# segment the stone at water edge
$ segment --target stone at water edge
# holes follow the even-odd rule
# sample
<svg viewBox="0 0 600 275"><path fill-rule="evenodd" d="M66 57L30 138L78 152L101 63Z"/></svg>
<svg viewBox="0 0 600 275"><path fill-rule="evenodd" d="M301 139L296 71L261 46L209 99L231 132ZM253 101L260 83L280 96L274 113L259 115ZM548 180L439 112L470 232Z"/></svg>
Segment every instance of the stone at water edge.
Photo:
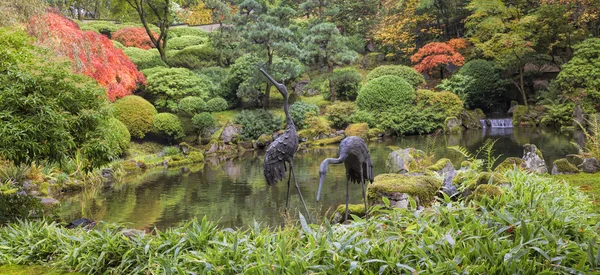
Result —
<svg viewBox="0 0 600 275"><path fill-rule="evenodd" d="M525 168L528 170L537 174L544 174L548 172L547 166L540 150L533 144L525 144L523 146L524 150L524 154L523 158Z"/></svg>
<svg viewBox="0 0 600 275"><path fill-rule="evenodd" d="M454 133L462 131L462 121L456 117L449 117L445 119L444 130L447 133Z"/></svg>
<svg viewBox="0 0 600 275"><path fill-rule="evenodd" d="M348 207L348 219L351 220L351 215L355 215L360 217L364 217L365 215L365 211L364 204L360 203L362 204L349 204ZM346 205L344 204L340 204L336 209L334 213L331 218L331 222L334 223L340 223L344 222L344 220Z"/></svg>
<svg viewBox="0 0 600 275"><path fill-rule="evenodd" d="M426 156L423 151L412 148L402 149L396 150L389 154L386 163L386 169L387 173L396 173L405 174L416 168L418 160L419 161Z"/></svg>
<svg viewBox="0 0 600 275"><path fill-rule="evenodd" d="M464 110L460 113L458 118L462 121L462 124L465 128L470 129L481 129L482 127L481 122L480 120L485 118L486 117L482 117L482 114L478 112L470 110Z"/></svg>
<svg viewBox="0 0 600 275"><path fill-rule="evenodd" d="M239 137L240 130L240 126L232 124L228 124L224 129L221 135L221 139L224 143L228 144L232 142L238 135Z"/></svg>
<svg viewBox="0 0 600 275"><path fill-rule="evenodd" d="M444 158L439 160L433 165L427 168L428 170L436 172L439 176L444 176L444 181L442 187L442 191L450 197L452 197L459 194L458 187L452 182L458 172L456 170L449 159Z"/></svg>
<svg viewBox="0 0 600 275"><path fill-rule="evenodd" d="M41 204L42 204L47 207L49 207L53 206L57 204L61 204L59 203L61 202L56 199L49 197L45 198L41 198Z"/></svg>
<svg viewBox="0 0 600 275"><path fill-rule="evenodd" d="M390 202L390 207L401 208L408 208L409 204L409 195L416 201L418 206L428 206L434 201L437 194L441 187L441 181L431 176L408 176L400 174L382 174L375 177L374 182L367 187L367 200L370 205L382 204L382 197L386 197Z"/></svg>
<svg viewBox="0 0 600 275"><path fill-rule="evenodd" d="M570 163L569 162L566 158L562 158L557 160L553 162L553 167L551 173L552 175L563 174L574 174L579 173L579 169L574 165Z"/></svg>
<svg viewBox="0 0 600 275"><path fill-rule="evenodd" d="M595 158L585 158L580 166L583 172L590 173L596 173L596 172L600 171L600 165L597 159Z"/></svg>
<svg viewBox="0 0 600 275"><path fill-rule="evenodd" d="M262 148L268 146L273 140L273 135L261 134L257 140L256 143L258 147Z"/></svg>
<svg viewBox="0 0 600 275"><path fill-rule="evenodd" d="M517 102L513 100L512 102L511 100L509 111L508 109L507 114L511 115L511 113L512 115L515 109L517 105L518 107L518 103Z"/></svg>

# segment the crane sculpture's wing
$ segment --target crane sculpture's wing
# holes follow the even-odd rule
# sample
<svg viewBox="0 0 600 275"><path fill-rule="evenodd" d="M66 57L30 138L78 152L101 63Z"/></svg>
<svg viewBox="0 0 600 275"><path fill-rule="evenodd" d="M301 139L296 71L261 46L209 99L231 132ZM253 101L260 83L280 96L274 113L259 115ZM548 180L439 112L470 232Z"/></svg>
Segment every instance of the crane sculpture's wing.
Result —
<svg viewBox="0 0 600 275"><path fill-rule="evenodd" d="M272 143L271 143L266 152L264 160L264 174L268 185L273 185L279 181L286 178L286 173L287 169L285 165L285 161L291 161L295 152L296 147L290 137L287 130Z"/></svg>
<svg viewBox="0 0 600 275"><path fill-rule="evenodd" d="M347 174L349 181L355 183L359 183L362 181L361 176L361 167L362 169L362 178L366 181L373 181L374 178L372 170L372 161L366 144L363 139L355 136L350 136L343 140L340 146L340 154L348 154L345 163Z"/></svg>

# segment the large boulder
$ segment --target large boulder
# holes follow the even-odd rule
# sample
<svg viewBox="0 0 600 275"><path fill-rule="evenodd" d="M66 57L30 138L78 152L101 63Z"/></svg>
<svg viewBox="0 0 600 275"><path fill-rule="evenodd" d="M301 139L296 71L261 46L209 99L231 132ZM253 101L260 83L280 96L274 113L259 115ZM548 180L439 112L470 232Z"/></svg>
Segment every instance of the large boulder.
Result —
<svg viewBox="0 0 600 275"><path fill-rule="evenodd" d="M596 173L596 172L600 171L600 165L597 159L595 158L585 158L580 166L583 172L590 173Z"/></svg>
<svg viewBox="0 0 600 275"><path fill-rule="evenodd" d="M545 161L541 152L534 144L523 144L524 151L524 155L522 159L524 161L524 165L526 169L537 174L544 174L548 172L548 170Z"/></svg>
<svg viewBox="0 0 600 275"><path fill-rule="evenodd" d="M557 160L553 162L553 167L551 173L552 175L563 174L574 174L579 173L579 169L574 165L569 162L566 158L562 158Z"/></svg>
<svg viewBox="0 0 600 275"><path fill-rule="evenodd" d="M463 130L462 125L462 121L456 117L449 117L445 119L444 127L444 131L447 133L455 133L459 132Z"/></svg>
<svg viewBox="0 0 600 275"><path fill-rule="evenodd" d="M418 206L428 206L435 200L435 196L441 187L441 182L436 178L429 176L409 176L398 174L382 174L375 177L374 182L368 186L367 193L368 202L373 205L382 203L382 198L385 197L390 201L390 206L398 208L409 208L409 197L411 197L416 201Z"/></svg>
<svg viewBox="0 0 600 275"><path fill-rule="evenodd" d="M232 124L228 124L223 130L221 134L221 139L225 144L229 144L233 142L239 135L241 126L239 125Z"/></svg>
<svg viewBox="0 0 600 275"><path fill-rule="evenodd" d="M458 187L453 182L454 177L456 176L457 172L449 159L444 158L441 159L433 165L427 168L427 170L435 172L439 175L444 177L444 181L442 187L442 191L449 196L452 197L459 194Z"/></svg>
<svg viewBox="0 0 600 275"><path fill-rule="evenodd" d="M482 129L481 120L485 118L486 117L481 115L483 114L472 110L463 110L460 114L458 118L462 121L462 124L465 128L470 129Z"/></svg>
<svg viewBox="0 0 600 275"><path fill-rule="evenodd" d="M525 169L525 165L523 159L515 157L508 157L495 168L494 171L502 173L508 170L512 170L516 168L516 169L521 170Z"/></svg>
<svg viewBox="0 0 600 275"><path fill-rule="evenodd" d="M350 124L344 131L345 135L348 136L357 136L365 140L368 138L369 128L367 123L359 123L355 124Z"/></svg>
<svg viewBox="0 0 600 275"><path fill-rule="evenodd" d="M423 151L412 148L402 149L396 150L389 154L386 163L386 169L387 173L396 173L405 174L417 170L419 162L425 157L425 153Z"/></svg>

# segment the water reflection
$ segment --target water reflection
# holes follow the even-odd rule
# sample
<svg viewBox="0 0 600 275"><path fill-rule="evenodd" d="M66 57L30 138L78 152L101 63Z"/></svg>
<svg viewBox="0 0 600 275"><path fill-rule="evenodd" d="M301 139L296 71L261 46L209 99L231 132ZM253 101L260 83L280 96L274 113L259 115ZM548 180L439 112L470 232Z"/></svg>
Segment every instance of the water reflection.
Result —
<svg viewBox="0 0 600 275"><path fill-rule="evenodd" d="M127 179L126 183L93 194L83 193L62 198L61 216L66 220L87 217L97 220L121 223L131 227L142 229L152 227L165 228L179 224L194 217L207 216L223 227L241 227L253 224L254 220L270 226L280 225L282 221L281 212L285 205L287 183L281 182L275 186L267 187L263 178L262 163L263 152L249 152L238 158L226 160L215 157L207 158L206 166L187 169L164 170L160 169L138 176ZM503 155L500 161L507 157L522 157L522 144L533 143L539 146L549 166L556 159L575 152L576 148L569 142L574 139L573 134L560 134L550 130L542 129L514 128L496 129L492 128L481 131L467 131L460 134L439 136L435 148L436 158L448 157L456 166L463 160L462 156L446 147L460 145L474 152L488 138L499 139L495 147L497 154ZM298 182L307 204L313 215L323 217L327 210L345 202L345 171L343 165L332 165L323 188L323 197L320 203L315 202L319 178L318 169L320 162L327 157L334 157L338 155L338 147L311 148L299 151L296 155L295 164ZM423 148L427 147L427 138L423 136L413 136L370 142L369 146L374 164L375 175L385 172L385 161L391 149L387 146ZM354 203L361 203L360 185L350 186L350 200ZM302 206L293 187L290 202L293 214L298 214L297 208Z"/></svg>

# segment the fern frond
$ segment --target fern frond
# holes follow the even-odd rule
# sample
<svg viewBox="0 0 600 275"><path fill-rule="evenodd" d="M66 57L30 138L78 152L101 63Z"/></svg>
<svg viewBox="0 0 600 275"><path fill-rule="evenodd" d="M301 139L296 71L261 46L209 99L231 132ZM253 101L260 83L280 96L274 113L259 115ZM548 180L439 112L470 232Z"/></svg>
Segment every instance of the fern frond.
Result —
<svg viewBox="0 0 600 275"><path fill-rule="evenodd" d="M463 155L468 161L472 161L477 157L472 154L465 148L461 146L451 146L447 148L455 151Z"/></svg>

